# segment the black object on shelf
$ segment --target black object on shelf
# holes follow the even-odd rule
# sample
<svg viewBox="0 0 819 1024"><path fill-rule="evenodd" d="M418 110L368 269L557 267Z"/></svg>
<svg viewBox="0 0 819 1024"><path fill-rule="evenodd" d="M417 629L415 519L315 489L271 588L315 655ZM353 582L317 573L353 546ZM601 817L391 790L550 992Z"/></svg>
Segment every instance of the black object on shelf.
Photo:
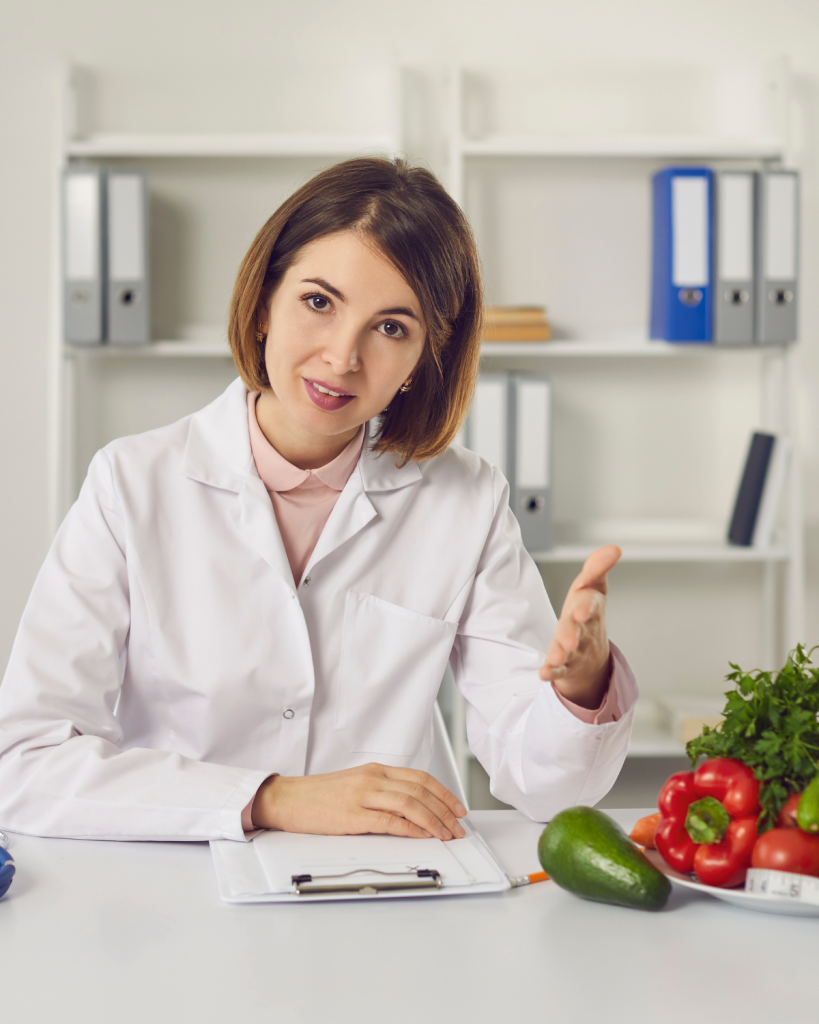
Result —
<svg viewBox="0 0 819 1024"><path fill-rule="evenodd" d="M742 546L751 546L757 521L765 483L769 468L775 441L774 435L755 432L752 437L735 503L728 536L729 543Z"/></svg>

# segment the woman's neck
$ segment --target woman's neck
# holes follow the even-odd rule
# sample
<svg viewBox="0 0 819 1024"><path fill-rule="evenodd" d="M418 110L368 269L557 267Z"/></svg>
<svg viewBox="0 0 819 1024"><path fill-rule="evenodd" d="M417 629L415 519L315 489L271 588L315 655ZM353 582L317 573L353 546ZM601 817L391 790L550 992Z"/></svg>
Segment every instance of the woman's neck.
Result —
<svg viewBox="0 0 819 1024"><path fill-rule="evenodd" d="M283 458L300 470L317 469L331 462L343 451L358 432L359 426L336 435L322 435L306 431L287 417L281 404L272 392L267 391L260 394L256 402L256 418L262 432L267 440Z"/></svg>

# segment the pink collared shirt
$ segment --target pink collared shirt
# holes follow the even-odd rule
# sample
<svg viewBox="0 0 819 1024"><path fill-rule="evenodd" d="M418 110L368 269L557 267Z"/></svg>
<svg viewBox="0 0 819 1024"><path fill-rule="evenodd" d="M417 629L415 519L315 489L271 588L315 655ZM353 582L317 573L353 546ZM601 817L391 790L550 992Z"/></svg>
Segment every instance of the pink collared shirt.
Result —
<svg viewBox="0 0 819 1024"><path fill-rule="evenodd" d="M298 586L305 568L334 506L357 463L362 449L365 429L363 424L341 453L329 463L315 470L302 470L291 464L269 443L258 424L255 409L258 393L249 393L247 398L250 445L257 471L270 496L295 584Z"/></svg>
<svg viewBox="0 0 819 1024"><path fill-rule="evenodd" d="M301 470L289 463L267 440L258 423L256 415L257 392L247 394L248 422L251 451L257 471L270 496L287 557L297 587L329 516L345 485L358 462L362 449L365 429L363 425L342 452L331 462L315 470ZM580 720L589 724L599 724L618 720L621 716L615 686L610 684L605 697L599 709L588 710L572 703L555 690L560 701ZM242 826L246 832L252 829L252 799L242 812ZM614 657L612 680L622 668L619 659Z"/></svg>

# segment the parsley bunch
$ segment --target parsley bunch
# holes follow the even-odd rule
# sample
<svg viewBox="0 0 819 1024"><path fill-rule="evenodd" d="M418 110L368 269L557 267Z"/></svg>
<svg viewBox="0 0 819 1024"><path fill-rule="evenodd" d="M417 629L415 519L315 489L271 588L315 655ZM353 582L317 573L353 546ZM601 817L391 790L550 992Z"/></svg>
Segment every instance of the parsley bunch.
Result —
<svg viewBox="0 0 819 1024"><path fill-rule="evenodd" d="M779 810L791 793L801 792L817 772L819 752L819 668L812 665L811 654L800 644L790 653L783 669L775 673L759 671L745 672L733 663L725 681L734 682L735 688L725 694L727 699L723 721L714 729L705 726L702 734L687 743L686 750L693 767L700 758L728 757L739 760L751 767L761 784L760 801L762 812L759 822L760 833L774 827Z"/></svg>

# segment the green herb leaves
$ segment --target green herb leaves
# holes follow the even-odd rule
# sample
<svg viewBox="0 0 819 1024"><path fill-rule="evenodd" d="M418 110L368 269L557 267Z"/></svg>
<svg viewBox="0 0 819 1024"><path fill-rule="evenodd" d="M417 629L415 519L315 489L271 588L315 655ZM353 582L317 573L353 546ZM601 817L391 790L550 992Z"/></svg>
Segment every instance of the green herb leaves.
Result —
<svg viewBox="0 0 819 1024"><path fill-rule="evenodd" d="M688 742L686 749L694 767L700 758L726 757L738 759L751 767L761 784L760 801L762 808L759 825L760 832L774 827L779 811L790 793L801 792L816 774L819 754L819 668L812 665L811 654L800 644L789 654L786 665L777 673L757 671L746 673L733 663L726 680L735 683L735 689L726 693L727 700L723 722L715 729L704 727L702 735Z"/></svg>

